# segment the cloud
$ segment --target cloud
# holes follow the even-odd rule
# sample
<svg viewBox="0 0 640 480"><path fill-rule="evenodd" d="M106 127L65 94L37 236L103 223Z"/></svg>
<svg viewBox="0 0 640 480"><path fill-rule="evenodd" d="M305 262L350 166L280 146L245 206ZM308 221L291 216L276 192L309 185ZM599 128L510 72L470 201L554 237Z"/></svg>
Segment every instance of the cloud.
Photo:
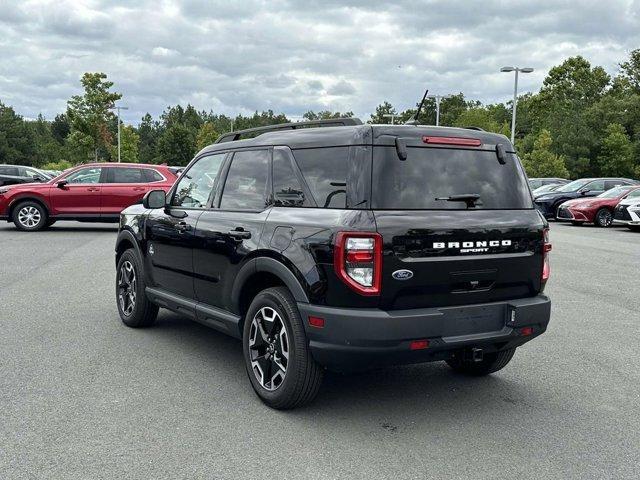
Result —
<svg viewBox="0 0 640 480"><path fill-rule="evenodd" d="M194 0L175 2L167 0L89 0L67 1L5 0L0 16L0 100L30 118L41 112L49 119L64 109L69 97L80 92L79 78L86 71L104 71L124 96L122 102L129 107L124 120L136 124L146 111L156 116L168 105L191 102L198 108L228 114L269 109L299 118L306 110L351 110L365 118L385 99L401 110L413 106L427 87L434 93L464 92L466 96L487 102L504 101L510 97L513 77L497 72L502 65L534 66L536 72L521 77L521 91L537 91L549 68L578 53L612 73L632 48L640 47L640 1L616 0L607 2L559 0L515 1L485 0L478 8L470 8L468 1L402 0L387 3L358 0L248 0L241 2Z"/></svg>

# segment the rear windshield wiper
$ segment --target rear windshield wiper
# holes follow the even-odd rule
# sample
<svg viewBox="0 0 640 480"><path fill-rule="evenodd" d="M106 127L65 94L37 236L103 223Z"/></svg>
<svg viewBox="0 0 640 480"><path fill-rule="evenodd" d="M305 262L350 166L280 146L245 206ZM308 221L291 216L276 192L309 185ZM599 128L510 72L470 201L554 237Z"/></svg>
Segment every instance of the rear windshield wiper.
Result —
<svg viewBox="0 0 640 480"><path fill-rule="evenodd" d="M480 194L460 194L456 195L453 195L445 197L436 197L435 200L438 201L461 202L465 202L467 207L467 208L471 208L475 207L480 198Z"/></svg>

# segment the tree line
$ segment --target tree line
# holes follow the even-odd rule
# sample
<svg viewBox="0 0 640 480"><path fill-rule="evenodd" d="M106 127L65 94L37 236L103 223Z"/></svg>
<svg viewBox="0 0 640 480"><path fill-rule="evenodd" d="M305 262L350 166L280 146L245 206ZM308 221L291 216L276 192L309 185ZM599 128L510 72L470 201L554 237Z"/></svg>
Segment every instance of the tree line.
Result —
<svg viewBox="0 0 640 480"><path fill-rule="evenodd" d="M602 175L640 178L640 49L635 49L619 67L618 72L611 77L601 66L593 66L581 56L570 57L550 70L538 92L519 95L516 137L517 150L529 175L575 178ZM26 120L0 101L0 163L22 164L57 170L88 161L117 161L117 118L112 107L123 97L113 90L113 84L104 73L85 73L81 80L83 93L68 100L66 111L49 121L41 116L34 120ZM121 125L121 161L178 165L186 165L198 150L214 142L219 135L229 131L288 122L286 115L271 110L233 117L195 109L192 105L167 107L157 119L147 112L137 126ZM440 124L444 126L477 127L509 136L512 102L485 104L459 94L441 100ZM400 111L384 100L367 121L380 124L389 123L394 114L396 123L403 123L416 114L417 106ZM427 99L418 121L422 124L435 124L436 107L434 99ZM353 116L353 112L309 111L304 114L304 120L311 120Z"/></svg>

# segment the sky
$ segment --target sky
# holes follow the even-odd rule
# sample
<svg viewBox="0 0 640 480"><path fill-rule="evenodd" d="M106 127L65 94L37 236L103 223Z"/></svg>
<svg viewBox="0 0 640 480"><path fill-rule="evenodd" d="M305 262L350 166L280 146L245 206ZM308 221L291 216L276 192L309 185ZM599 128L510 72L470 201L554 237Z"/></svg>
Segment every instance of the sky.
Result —
<svg viewBox="0 0 640 480"><path fill-rule="evenodd" d="M401 110L415 106L425 89L441 94L463 92L466 97L489 103L508 100L513 94L513 74L499 73L500 66L511 65L535 68L534 73L520 76L520 91L538 91L549 69L570 56L581 55L613 74L632 49L640 48L640 0L576 1L423 0L384 2L366 0L178 1L73 0L69 1L0 0L0 100L28 119L41 113L48 119L65 110L69 97L82 92L79 79L85 71L105 71L128 110L123 113L124 122L137 124L146 111L157 117L168 105L192 103L197 109L230 115L270 109L296 119L309 110L350 110L365 120L385 99Z"/></svg>

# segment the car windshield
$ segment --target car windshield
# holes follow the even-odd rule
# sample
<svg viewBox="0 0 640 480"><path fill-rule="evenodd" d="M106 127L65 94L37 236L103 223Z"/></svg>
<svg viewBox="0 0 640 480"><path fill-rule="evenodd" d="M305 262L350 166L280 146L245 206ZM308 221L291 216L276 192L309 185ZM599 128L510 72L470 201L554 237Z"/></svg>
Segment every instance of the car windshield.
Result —
<svg viewBox="0 0 640 480"><path fill-rule="evenodd" d="M578 190L588 183L592 181L591 179L579 179L581 180L576 180L565 185L557 189L556 192L573 192Z"/></svg>
<svg viewBox="0 0 640 480"><path fill-rule="evenodd" d="M557 184L548 184L550 185L545 185L538 188L533 191L534 194L539 194L554 191L560 186Z"/></svg>
<svg viewBox="0 0 640 480"><path fill-rule="evenodd" d="M618 198L622 196L628 191L629 191L630 187L626 186L618 186L606 191L599 195L597 196L600 198Z"/></svg>
<svg viewBox="0 0 640 480"><path fill-rule="evenodd" d="M632 191L631 191L627 197L628 198L636 198L640 197L640 188L637 188Z"/></svg>

